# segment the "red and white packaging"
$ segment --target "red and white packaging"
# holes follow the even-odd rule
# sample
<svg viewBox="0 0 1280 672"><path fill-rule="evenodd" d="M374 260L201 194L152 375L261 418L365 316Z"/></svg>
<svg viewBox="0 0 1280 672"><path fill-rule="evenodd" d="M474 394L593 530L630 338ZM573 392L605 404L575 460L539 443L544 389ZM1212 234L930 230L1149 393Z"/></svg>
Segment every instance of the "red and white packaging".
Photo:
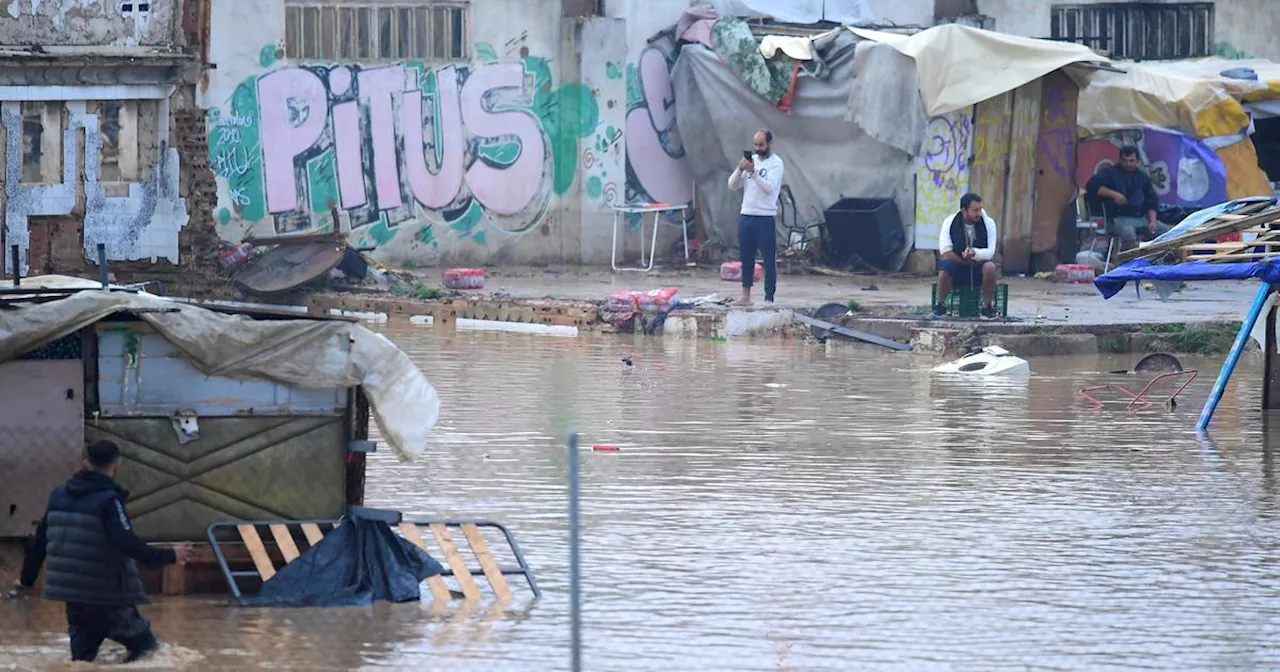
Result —
<svg viewBox="0 0 1280 672"><path fill-rule="evenodd" d="M1066 283L1085 284L1093 282L1095 276L1095 272L1093 266L1085 264L1059 264L1055 269L1055 280L1060 283Z"/></svg>
<svg viewBox="0 0 1280 672"><path fill-rule="evenodd" d="M471 268L451 268L445 270L443 276L443 283L446 288L458 290L477 289L483 289L485 276L483 269Z"/></svg>
<svg viewBox="0 0 1280 672"><path fill-rule="evenodd" d="M607 305L608 311L619 312L639 311L644 312L664 312L670 309L677 299L678 289L672 286L658 289L646 291L619 291L611 293Z"/></svg>
<svg viewBox="0 0 1280 672"><path fill-rule="evenodd" d="M720 276L723 281L741 281L742 277L742 263L739 261L723 262L720 268ZM760 281L763 277L764 270L762 264L756 263L754 266L754 271L753 276L755 281Z"/></svg>

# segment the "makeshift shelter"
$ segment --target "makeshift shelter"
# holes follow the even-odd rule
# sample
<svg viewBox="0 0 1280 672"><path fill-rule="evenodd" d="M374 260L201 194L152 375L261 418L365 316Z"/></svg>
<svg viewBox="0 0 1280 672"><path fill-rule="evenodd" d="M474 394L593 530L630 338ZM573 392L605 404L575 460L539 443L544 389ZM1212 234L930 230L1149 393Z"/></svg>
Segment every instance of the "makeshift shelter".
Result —
<svg viewBox="0 0 1280 672"><path fill-rule="evenodd" d="M393 452L405 460L422 452L440 409L435 390L406 355L387 339L353 321L233 307L206 307L74 278L49 276L24 279L18 288L0 290L0 378L10 383L0 405L0 487L9 516L0 520L0 537L23 537L34 531L50 491L77 470L86 442L108 438L119 444L124 458L119 481L133 493L129 504L138 534L151 541L191 541L203 539L207 526L220 520L336 517L363 498L367 422L371 414Z"/></svg>
<svg viewBox="0 0 1280 672"><path fill-rule="evenodd" d="M1262 168L1252 136L1257 129L1253 117L1271 117L1280 105L1280 64L1262 60L1229 60L1215 58L1191 61L1116 64L1122 72L1097 72L1081 93L1078 119L1081 139L1076 183L1082 187L1096 171L1116 161L1120 145L1137 146L1163 205L1205 207L1231 199L1274 194L1270 181L1280 178L1280 156L1273 158L1277 173L1270 180ZM1263 129L1272 142L1280 141L1280 120L1274 128Z"/></svg>
<svg viewBox="0 0 1280 672"><path fill-rule="evenodd" d="M857 255L890 270L900 269L912 249L935 251L941 222L956 211L961 194L977 190L1000 229L1004 270L1011 273L1031 270L1033 254L1057 250L1060 228L1074 196L1077 83L1088 64L1104 59L1083 46L1005 35L959 25L946 25L909 36L858 29L841 29L812 38L766 36L754 59L784 59L769 70L773 77L743 76L745 55L693 43L683 46L672 73L678 122L699 196L698 203L709 238L735 245L739 197L724 184L756 129L769 128L776 137L775 149L786 164L784 199L793 198L792 219L824 220L834 239L844 223ZM780 70L793 76L780 81Z"/></svg>

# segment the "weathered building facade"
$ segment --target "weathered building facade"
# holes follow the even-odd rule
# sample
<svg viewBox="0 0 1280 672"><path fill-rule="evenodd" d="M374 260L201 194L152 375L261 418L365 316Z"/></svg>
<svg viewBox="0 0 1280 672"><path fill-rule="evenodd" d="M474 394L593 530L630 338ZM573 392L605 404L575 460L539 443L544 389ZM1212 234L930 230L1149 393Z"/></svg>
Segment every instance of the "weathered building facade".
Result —
<svg viewBox="0 0 1280 672"><path fill-rule="evenodd" d="M344 230L357 246L377 248L377 257L400 265L432 264L438 261L603 263L609 261L614 204L639 201L689 202L693 191L676 130L668 73L675 45L652 47L646 41L675 22L689 3L685 0L621 3L604 16L593 3L552 0L432 0L408 3L373 0L262 0L213 5L209 83L200 100L209 110L209 159L218 179L217 225L223 238Z"/></svg>
<svg viewBox="0 0 1280 672"><path fill-rule="evenodd" d="M0 147L5 168L0 198L6 273L12 273L11 246L19 246L23 274L59 273L84 274L95 264L100 243L119 278L144 270L148 279L179 279L198 256L181 252L197 246L201 223L193 220L193 198L202 188L212 194L211 176L187 159L205 160L202 115L193 102L201 70L202 17L200 4L169 0L118 2L12 0L0 3ZM216 242L205 237L204 248Z"/></svg>

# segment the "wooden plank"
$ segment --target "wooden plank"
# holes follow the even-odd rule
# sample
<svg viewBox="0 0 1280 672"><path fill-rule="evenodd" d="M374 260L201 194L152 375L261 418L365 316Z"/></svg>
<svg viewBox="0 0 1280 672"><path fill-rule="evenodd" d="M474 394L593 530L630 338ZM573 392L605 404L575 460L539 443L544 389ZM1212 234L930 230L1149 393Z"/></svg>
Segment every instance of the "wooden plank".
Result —
<svg viewBox="0 0 1280 672"><path fill-rule="evenodd" d="M1031 249L1033 254L1057 251L1060 228L1064 213L1071 205L1077 191L1074 178L1076 172L1077 120L1079 85L1062 71L1056 71L1043 77L1043 95L1041 101L1038 137L1036 141L1036 167L1034 216L1032 226Z"/></svg>
<svg viewBox="0 0 1280 672"><path fill-rule="evenodd" d="M807 325L815 327L848 337L879 345L900 351L909 351L912 346L897 341L885 338L872 334L851 329L813 318L798 312L793 313L793 319Z"/></svg>
<svg viewBox="0 0 1280 672"><path fill-rule="evenodd" d="M1262 240L1247 242L1204 243L1184 246L1182 249L1187 250L1242 250L1257 247L1263 247L1280 246L1280 239L1270 239Z"/></svg>
<svg viewBox="0 0 1280 672"><path fill-rule="evenodd" d="M429 526L466 599L471 600L481 599L481 594L471 575L470 571L465 562L459 554L455 544L449 534L446 525L442 523L431 523Z"/></svg>
<svg viewBox="0 0 1280 672"><path fill-rule="evenodd" d="M1123 251L1116 255L1117 261L1121 263L1137 258L1144 258L1161 254L1176 250L1186 244L1217 237L1280 219L1280 207L1268 209L1241 220L1229 222L1220 222L1213 220L1201 227L1165 241Z"/></svg>
<svg viewBox="0 0 1280 672"><path fill-rule="evenodd" d="M271 524L269 528L275 541L282 554L286 564L290 563L297 559L300 554L286 524Z"/></svg>
<svg viewBox="0 0 1280 672"><path fill-rule="evenodd" d="M461 528L498 600L503 602L510 601L513 597L506 581L497 564L492 557L482 534L475 524L462 524Z"/></svg>
<svg viewBox="0 0 1280 672"><path fill-rule="evenodd" d="M276 571L270 558L255 527L250 524L241 524L236 527L262 580L267 581L275 575Z"/></svg>
<svg viewBox="0 0 1280 672"><path fill-rule="evenodd" d="M313 523L305 523L300 526L304 535L308 541L309 545L313 547L322 541L324 536L317 524Z"/></svg>
<svg viewBox="0 0 1280 672"><path fill-rule="evenodd" d="M428 585L434 599L438 601L448 601L452 599L452 594L445 583L442 576L436 575L427 579ZM428 551L425 540L416 524L404 522L398 526L406 539L420 548L425 552Z"/></svg>
<svg viewBox="0 0 1280 672"><path fill-rule="evenodd" d="M1016 89L1013 94L1008 160L1009 164L1005 187L1003 217L997 221L997 231L1003 243L1001 254L1001 266L1007 273L1031 272L1031 262L1035 207L1038 196L1035 191L1037 176L1036 151L1043 84L1042 79L1037 79ZM1056 227L1055 221L1050 227L1056 244Z"/></svg>
<svg viewBox="0 0 1280 672"><path fill-rule="evenodd" d="M984 209L997 223L998 228L1003 225L1006 186L1009 167L1009 156L1013 92L1007 92L998 96L981 102L976 107L973 135L973 157L970 169L970 190L979 194L983 199Z"/></svg>
<svg viewBox="0 0 1280 672"><path fill-rule="evenodd" d="M1225 254L1203 255L1192 255L1186 258L1193 261L1227 262L1236 261L1247 261L1268 258L1280 257L1280 251L1272 251L1263 253L1239 253Z"/></svg>

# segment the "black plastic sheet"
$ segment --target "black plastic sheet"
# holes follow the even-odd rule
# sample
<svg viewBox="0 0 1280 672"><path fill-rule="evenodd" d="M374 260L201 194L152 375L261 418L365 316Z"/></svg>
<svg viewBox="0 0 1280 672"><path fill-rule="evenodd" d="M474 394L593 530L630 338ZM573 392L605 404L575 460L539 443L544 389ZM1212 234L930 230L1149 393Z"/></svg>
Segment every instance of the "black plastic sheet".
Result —
<svg viewBox="0 0 1280 672"><path fill-rule="evenodd" d="M260 594L245 598L245 606L307 606L314 607L367 606L375 601L406 602L421 599L421 581L442 573L442 566L416 545L396 535L387 522L351 517L325 536L323 540L283 568L271 579L263 583Z"/></svg>

